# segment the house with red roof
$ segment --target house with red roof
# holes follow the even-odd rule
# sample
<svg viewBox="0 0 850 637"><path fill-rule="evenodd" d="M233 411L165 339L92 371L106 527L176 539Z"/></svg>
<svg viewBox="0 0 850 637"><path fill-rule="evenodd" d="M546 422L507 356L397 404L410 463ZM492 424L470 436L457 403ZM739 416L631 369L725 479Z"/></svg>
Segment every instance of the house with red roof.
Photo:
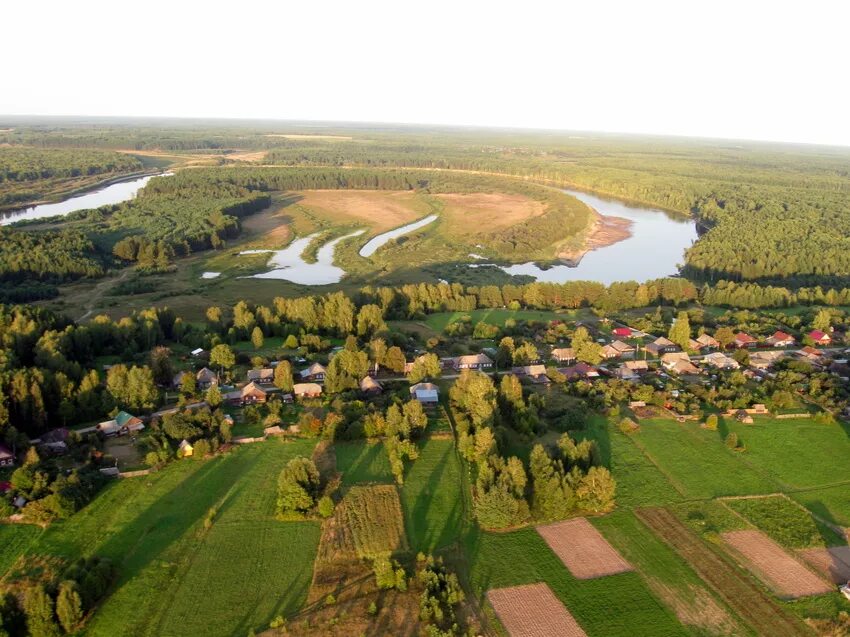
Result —
<svg viewBox="0 0 850 637"><path fill-rule="evenodd" d="M612 330L613 335L618 338L630 338L633 332L631 328L627 327L617 327Z"/></svg>
<svg viewBox="0 0 850 637"><path fill-rule="evenodd" d="M748 348L752 348L756 346L758 342L754 337L742 332L738 332L740 333L736 334L733 342L733 346L739 349Z"/></svg>
<svg viewBox="0 0 850 637"><path fill-rule="evenodd" d="M793 336L781 331L776 331L773 335L766 339L766 344L772 347L792 347L795 343L795 339Z"/></svg>
<svg viewBox="0 0 850 637"><path fill-rule="evenodd" d="M827 346L831 344L831 337L826 333L820 330L814 330L808 333L808 337L817 345L823 346Z"/></svg>

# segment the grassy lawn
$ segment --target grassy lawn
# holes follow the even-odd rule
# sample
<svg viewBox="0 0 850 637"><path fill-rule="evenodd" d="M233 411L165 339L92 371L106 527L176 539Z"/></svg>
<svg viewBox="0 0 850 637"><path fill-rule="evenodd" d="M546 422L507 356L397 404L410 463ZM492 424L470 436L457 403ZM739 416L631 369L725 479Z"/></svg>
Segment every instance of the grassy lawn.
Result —
<svg viewBox="0 0 850 637"><path fill-rule="evenodd" d="M767 493L778 491L778 485L766 475L763 468L751 466L745 459L747 455L732 451L725 446L720 433L701 429L695 422L678 423L671 420L653 419L640 421L640 431L630 436L631 440L656 464L678 491L688 498L708 498L725 495L737 495Z"/></svg>
<svg viewBox="0 0 850 637"><path fill-rule="evenodd" d="M420 446L420 457L413 462L405 478L405 483L401 491L401 498L407 535L412 551L429 553L454 542L460 534L464 512L461 489L464 483L463 470L454 449L453 440L434 439L424 441Z"/></svg>
<svg viewBox="0 0 850 637"><path fill-rule="evenodd" d="M844 526L850 527L850 485L842 484L826 488L790 493L791 497L805 506L815 514L831 522Z"/></svg>
<svg viewBox="0 0 850 637"><path fill-rule="evenodd" d="M655 598L639 575L632 572L589 580L579 580L573 577L534 529L528 528L508 533L485 533L476 528L469 533L465 541L470 570L470 582L476 595L483 596L490 589L545 581L590 637L609 637L643 635L662 637L689 634L672 613Z"/></svg>
<svg viewBox="0 0 850 637"><path fill-rule="evenodd" d="M669 479L634 442L633 438L642 434L625 435L617 427L602 416L593 416L589 427L584 436L595 440L600 450L604 462L609 468L617 483L617 504L621 507L646 506L654 504L666 504L681 500L685 492L678 492Z"/></svg>
<svg viewBox="0 0 850 637"><path fill-rule="evenodd" d="M25 553L41 533L42 529L38 526L19 524L0 524L0 575L4 574L14 563L21 554Z"/></svg>
<svg viewBox="0 0 850 637"><path fill-rule="evenodd" d="M468 312L444 312L432 314L426 317L424 322L432 329L438 332L442 332L449 325L459 320L465 316L471 316L473 324L482 321L502 328L508 319L532 321L532 320L546 322L554 320L571 320L575 318L577 312L568 312L558 313L550 311L526 310L512 310L497 308L495 309L479 309Z"/></svg>
<svg viewBox="0 0 850 637"><path fill-rule="evenodd" d="M833 484L850 478L850 433L846 425L817 423L808 419L797 419L781 420L757 417L753 425L746 425L736 422L727 425L731 431L735 431L747 449L742 458L745 463L771 475L786 489L804 489Z"/></svg>
<svg viewBox="0 0 850 637"><path fill-rule="evenodd" d="M335 444L334 448L336 455L337 469L342 475L342 486L349 486L360 483L396 483L391 471L387 454L382 443L370 443L364 442L344 442Z"/></svg>
<svg viewBox="0 0 850 637"><path fill-rule="evenodd" d="M640 574L648 586L669 608L673 609L681 621L699 634L743 634L747 633L731 610L711 592L702 580L681 557L637 519L632 512L620 511L603 517L592 519L593 523L607 539Z"/></svg>
<svg viewBox="0 0 850 637"><path fill-rule="evenodd" d="M208 461L180 461L150 476L114 482L87 507L67 521L53 525L34 543L31 553L72 557L95 554L115 560L120 575L115 589L93 617L87 635L146 635L187 634L230 635L263 626L279 612L294 612L303 601L309 585L319 533L318 523L284 523L273 520L275 481L281 468L295 455L310 455L314 441L287 443L277 440L241 448ZM212 528L204 530L202 520L213 505L220 508Z"/></svg>

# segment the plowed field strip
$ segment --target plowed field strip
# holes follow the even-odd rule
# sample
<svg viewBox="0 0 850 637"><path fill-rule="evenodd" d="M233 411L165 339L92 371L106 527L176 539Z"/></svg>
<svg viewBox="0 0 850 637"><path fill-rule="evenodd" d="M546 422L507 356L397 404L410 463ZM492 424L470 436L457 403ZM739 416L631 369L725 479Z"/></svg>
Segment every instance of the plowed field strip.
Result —
<svg viewBox="0 0 850 637"><path fill-rule="evenodd" d="M644 523L686 560L707 584L748 624L758 633L778 637L793 637L813 634L806 626L786 613L749 577L699 538L671 513L664 509L640 509L635 513Z"/></svg>

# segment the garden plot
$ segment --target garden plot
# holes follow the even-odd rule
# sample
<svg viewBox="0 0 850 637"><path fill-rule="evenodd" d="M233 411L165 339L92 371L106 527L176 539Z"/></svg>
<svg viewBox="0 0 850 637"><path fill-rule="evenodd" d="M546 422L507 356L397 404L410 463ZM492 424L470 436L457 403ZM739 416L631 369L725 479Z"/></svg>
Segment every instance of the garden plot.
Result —
<svg viewBox="0 0 850 637"><path fill-rule="evenodd" d="M850 581L850 546L838 546L827 548L815 548L799 551L803 558L808 563L817 571L836 584L843 584Z"/></svg>
<svg viewBox="0 0 850 637"><path fill-rule="evenodd" d="M591 579L633 570L631 566L584 517L537 527L537 531L572 574L577 579Z"/></svg>
<svg viewBox="0 0 850 637"><path fill-rule="evenodd" d="M780 597L792 599L812 595L830 593L834 588L807 568L761 531L749 530L722 533L723 539L743 560L747 567Z"/></svg>
<svg viewBox="0 0 850 637"><path fill-rule="evenodd" d="M550 637L556 635L560 637L586 637L586 633L545 583L539 583L492 590L487 593L487 597L501 622L511 637Z"/></svg>

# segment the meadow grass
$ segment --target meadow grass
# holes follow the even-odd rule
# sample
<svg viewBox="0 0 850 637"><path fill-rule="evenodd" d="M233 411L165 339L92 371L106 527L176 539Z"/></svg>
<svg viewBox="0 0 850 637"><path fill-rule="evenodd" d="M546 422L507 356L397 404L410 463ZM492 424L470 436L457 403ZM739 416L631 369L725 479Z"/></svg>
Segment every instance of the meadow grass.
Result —
<svg viewBox="0 0 850 637"><path fill-rule="evenodd" d="M657 419L640 420L640 430L629 437L662 472L679 492L687 498L709 498L718 496L769 493L777 491L777 484L767 476L762 468L751 466L741 458L742 454L727 448L718 432L701 429L697 424L691 422L679 423L671 420Z"/></svg>
<svg viewBox="0 0 850 637"><path fill-rule="evenodd" d="M745 463L770 475L786 489L804 489L833 484L847 479L850 474L850 430L846 424L822 424L809 419L795 419L781 420L770 418L757 417L754 424L750 425L734 422L726 424L730 430L736 432L747 451L741 456Z"/></svg>
<svg viewBox="0 0 850 637"><path fill-rule="evenodd" d="M390 467L389 461L383 444L379 442L372 443L364 441L356 442L341 442L334 445L336 456L336 466L342 477L342 485L345 487L361 483L395 483Z"/></svg>
<svg viewBox="0 0 850 637"><path fill-rule="evenodd" d="M344 498L344 522L350 531L358 558L369 559L385 553L396 553L407 550L408 546L405 533L403 516L397 488L393 485L374 485L364 486L358 485L350 488Z"/></svg>
<svg viewBox="0 0 850 637"><path fill-rule="evenodd" d="M318 523L285 523L274 520L275 481L281 468L295 455L310 455L314 441L283 442L278 440L236 449L228 455L204 461L186 460L172 464L159 472L140 478L116 481L84 509L65 522L54 523L33 545L30 553L71 557L94 554L114 560L119 574L114 590L104 601L87 628L88 635L151 635L188 634L229 635L265 625L276 613L296 611L307 595L319 533ZM206 531L202 522L213 507L218 509L212 527Z"/></svg>
<svg viewBox="0 0 850 637"><path fill-rule="evenodd" d="M532 527L506 533L486 533L475 527L465 538L466 556L468 560L470 584L475 594L481 598L491 589L545 581L590 637L610 637L642 635L661 637L689 634L672 613L656 599L638 574L631 572L589 580L579 580L573 577L536 531Z"/></svg>
<svg viewBox="0 0 850 637"><path fill-rule="evenodd" d="M792 498L805 506L816 515L830 522L843 526L850 527L850 484L841 484L824 488L788 493Z"/></svg>
<svg viewBox="0 0 850 637"><path fill-rule="evenodd" d="M775 496L773 497L725 500L724 504L745 518L783 546L794 549L829 546L846 543L839 535L824 525L816 522L809 513L784 497Z"/></svg>
<svg viewBox="0 0 850 637"><path fill-rule="evenodd" d="M703 631L710 634L744 634L744 630L730 609L712 593L702 580L682 558L643 524L629 511L620 511L592 520L593 524L620 553L640 574L649 587L666 604L675 611L681 621L698 632Z"/></svg>
<svg viewBox="0 0 850 637"><path fill-rule="evenodd" d="M20 555L24 554L42 532L41 528L37 526L20 524L0 524L0 578L13 565Z"/></svg>
<svg viewBox="0 0 850 637"><path fill-rule="evenodd" d="M411 549L417 552L431 553L454 542L460 534L464 515L463 495L464 481L463 471L452 440L428 439L419 445L420 451L419 458L414 461L406 475L401 494L406 530Z"/></svg>

